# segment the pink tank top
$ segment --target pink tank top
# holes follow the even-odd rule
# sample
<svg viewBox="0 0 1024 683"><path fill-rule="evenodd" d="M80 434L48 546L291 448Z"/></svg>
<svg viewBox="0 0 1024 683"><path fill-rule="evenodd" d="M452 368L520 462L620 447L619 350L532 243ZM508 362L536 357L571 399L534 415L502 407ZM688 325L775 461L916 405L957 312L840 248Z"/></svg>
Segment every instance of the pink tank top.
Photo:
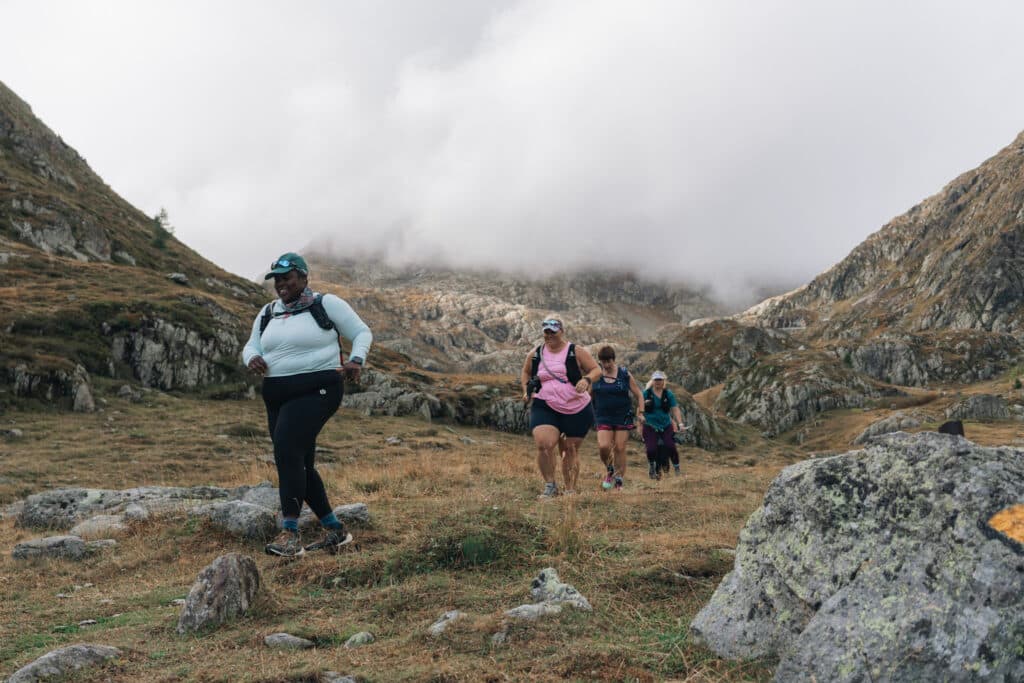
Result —
<svg viewBox="0 0 1024 683"><path fill-rule="evenodd" d="M541 356L542 360L538 368L538 376L542 383L540 391L536 394L537 398L544 400L550 408L561 414L574 414L580 412L591 400L590 392L577 393L574 384L570 383L568 379L565 365L569 347L568 342L563 349L555 353L550 352L545 346L541 345Z"/></svg>

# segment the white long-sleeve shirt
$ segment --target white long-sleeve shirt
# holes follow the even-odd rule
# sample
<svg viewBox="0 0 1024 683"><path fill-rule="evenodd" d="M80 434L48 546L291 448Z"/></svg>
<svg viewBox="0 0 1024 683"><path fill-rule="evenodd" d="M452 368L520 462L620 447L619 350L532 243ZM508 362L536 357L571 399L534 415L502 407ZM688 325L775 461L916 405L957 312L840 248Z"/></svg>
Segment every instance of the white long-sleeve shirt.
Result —
<svg viewBox="0 0 1024 683"><path fill-rule="evenodd" d="M337 332L322 329L309 311L292 314L284 314L284 308L279 300L272 303L274 314L261 337L259 326L265 307L254 320L251 335L242 352L243 364L247 366L254 356L262 356L268 367L266 377L280 377L341 368ZM366 359L372 342L372 331L346 301L332 294L324 294L322 298L323 307L341 335L352 343L350 357Z"/></svg>

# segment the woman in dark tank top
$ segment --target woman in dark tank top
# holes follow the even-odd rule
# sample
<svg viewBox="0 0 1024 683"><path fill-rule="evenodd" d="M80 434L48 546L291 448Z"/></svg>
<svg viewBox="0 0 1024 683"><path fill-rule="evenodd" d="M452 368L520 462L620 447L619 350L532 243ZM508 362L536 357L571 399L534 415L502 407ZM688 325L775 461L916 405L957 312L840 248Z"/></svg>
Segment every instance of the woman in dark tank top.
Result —
<svg viewBox="0 0 1024 683"><path fill-rule="evenodd" d="M602 374L592 387L596 419L599 454L607 472L602 483L603 489L621 490L626 468L626 444L630 431L636 428L635 422L643 423L644 411L642 391L627 369L615 363L615 352L611 346L603 346L598 353L598 361ZM634 397L636 401L636 408L634 412Z"/></svg>

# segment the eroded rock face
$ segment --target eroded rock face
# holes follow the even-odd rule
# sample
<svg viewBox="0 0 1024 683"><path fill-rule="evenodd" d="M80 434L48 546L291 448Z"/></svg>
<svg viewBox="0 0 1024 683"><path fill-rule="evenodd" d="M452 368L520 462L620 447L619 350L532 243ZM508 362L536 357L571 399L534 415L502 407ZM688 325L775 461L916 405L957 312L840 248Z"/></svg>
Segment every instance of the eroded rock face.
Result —
<svg viewBox="0 0 1024 683"><path fill-rule="evenodd" d="M93 412L96 408L92 392L90 378L85 368L79 364L67 369L55 368L43 369L30 366L23 362L11 368L6 368L7 379L13 387L13 392L16 396L37 398L49 402L63 403L77 412Z"/></svg>
<svg viewBox="0 0 1024 683"><path fill-rule="evenodd" d="M717 407L736 420L759 427L766 436L772 437L821 412L838 408L861 407L872 397L879 396L879 391L868 379L825 354L818 352L787 352L763 358L749 367L730 376L716 402Z"/></svg>
<svg viewBox="0 0 1024 683"><path fill-rule="evenodd" d="M877 437L866 450L802 462L784 469L768 489L763 507L753 514L741 532L735 565L691 625L694 634L721 656L733 658L779 657L776 680L1024 680L1024 660L1018 651L1024 638L1024 547L987 525L995 513L1024 499L1024 450L978 447L960 437L927 432L915 434L896 433Z"/></svg>
<svg viewBox="0 0 1024 683"><path fill-rule="evenodd" d="M670 379L680 383L688 392L695 393L725 381L732 372L749 366L759 357L779 352L796 345L783 333L770 329L742 325L734 321L722 319L693 324L659 351L655 365L669 375Z"/></svg>
<svg viewBox="0 0 1024 683"><path fill-rule="evenodd" d="M841 344L833 347L834 353L854 370L888 383L905 386L923 386L933 382L970 383L989 380L1017 362L1021 354L1021 344L1011 335L970 330L945 330L916 334L886 333L863 343Z"/></svg>
<svg viewBox="0 0 1024 683"><path fill-rule="evenodd" d="M227 620L239 617L247 612L260 586L260 575L253 558L236 553L231 553L219 557L201 571L187 598L179 618L177 633L183 634L219 625Z"/></svg>
<svg viewBox="0 0 1024 683"><path fill-rule="evenodd" d="M989 394L980 394L968 398L950 407L946 412L946 418L953 420L962 420L966 419L979 420L996 420L1009 418L1010 412L1007 403L1002 397Z"/></svg>
<svg viewBox="0 0 1024 683"><path fill-rule="evenodd" d="M146 386L163 389L193 389L201 385L225 381L229 375L225 369L236 365L241 346L235 329L226 326L203 333L161 318L143 319L138 329L113 334L111 338L111 353L114 359L131 367L133 376Z"/></svg>

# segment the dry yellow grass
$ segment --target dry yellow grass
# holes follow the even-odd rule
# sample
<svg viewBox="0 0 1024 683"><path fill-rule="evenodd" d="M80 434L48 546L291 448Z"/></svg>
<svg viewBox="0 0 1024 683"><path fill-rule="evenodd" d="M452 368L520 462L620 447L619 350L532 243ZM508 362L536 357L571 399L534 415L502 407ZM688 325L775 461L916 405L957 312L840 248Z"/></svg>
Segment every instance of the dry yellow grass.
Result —
<svg viewBox="0 0 1024 683"><path fill-rule="evenodd" d="M144 681L305 681L326 668L378 681L630 680L729 681L770 679L772 662L725 662L689 640L687 625L729 569L738 532L780 468L815 451L845 451L856 432L888 413L886 409L830 412L807 425L804 444L760 439L753 430L731 426L738 449L721 453L682 449L684 477L651 482L640 446L630 441L627 489L617 494L600 491L601 468L593 435L583 443L582 494L541 503L532 441L523 436L340 411L321 435L319 461L333 504L367 502L373 523L353 530L359 547L336 557L316 553L291 564L263 555L261 545L233 539L179 515L133 526L118 547L83 561L15 562L9 552L16 542L46 534L15 527L12 518L0 520L4 551L0 559L0 671L10 672L56 647L82 641L116 645L127 654L117 663L81 680ZM152 392L138 405L115 398L110 386L104 412L86 415L36 412L6 413L1 424L24 431L20 440L1 442L0 505L62 485L122 488L147 484L231 486L275 479L260 402L212 402ZM177 637L175 598L184 597L199 571L217 556L234 550L255 557L264 581L255 607L246 617L198 637ZM490 636L506 627L503 611L529 600L529 579L545 566L554 566L594 604L593 614L570 611L538 623L508 625L507 643L493 646ZM1019 437L1019 423L968 424L968 436L978 444L1007 444ZM319 645L314 651L282 652L265 649L262 637L277 630L311 638ZM449 608L471 614L434 640L425 629ZM918 407L937 421L957 393L948 390ZM376 634L377 642L353 651L340 646L348 636L363 629ZM978 389L1006 391L996 384ZM100 622L79 628L85 618Z"/></svg>
<svg viewBox="0 0 1024 683"><path fill-rule="evenodd" d="M768 665L725 663L688 640L687 624L731 565L729 552L743 523L786 458L758 458L748 467L749 453L714 454L684 450L683 478L650 482L641 448L631 442L626 492L617 494L600 491L600 465L592 435L583 446L583 494L542 503L532 441L528 437L342 411L324 430L319 458L333 504L362 501L369 505L374 523L354 530L359 548L335 557L314 554L291 564L263 555L261 545L233 539L179 515L135 525L117 548L83 561L14 561L9 554L14 544L46 533L15 527L12 518L0 521L4 551L0 564L0 670L11 671L61 645L86 641L116 645L127 653L119 663L94 674L97 681L305 681L324 668L360 675L369 680L762 680L771 675ZM110 396L102 414L8 413L2 423L24 431L23 439L4 442L0 503L9 503L37 491L68 486L123 488L147 484L231 486L275 479L260 402L211 402L152 392L138 405ZM256 607L242 619L197 638L174 634L178 611L170 602L185 595L200 570L217 556L233 550L255 557L264 581ZM594 603L593 614L570 612L536 624L511 624L506 645L492 646L490 636L504 628L504 610L529 601L529 579L545 566L553 566ZM488 549L497 555L478 564L431 550L431 544L456 543L480 528L495 530ZM263 635L284 630L316 640L314 652L276 652L262 646ZM426 628L449 608L472 614L436 640L425 636ZM377 642L356 651L340 647L347 637L362 629L375 633ZM97 626L78 627L84 619L97 619Z"/></svg>

